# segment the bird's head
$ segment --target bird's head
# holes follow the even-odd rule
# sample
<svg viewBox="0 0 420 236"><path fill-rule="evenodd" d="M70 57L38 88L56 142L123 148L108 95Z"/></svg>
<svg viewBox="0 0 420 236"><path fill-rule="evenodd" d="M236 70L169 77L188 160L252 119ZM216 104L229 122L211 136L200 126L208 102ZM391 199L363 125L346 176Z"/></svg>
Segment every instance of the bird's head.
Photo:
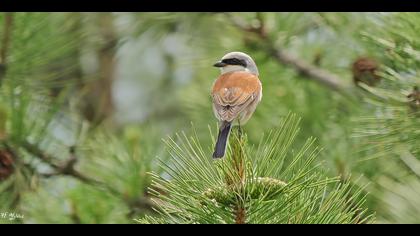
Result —
<svg viewBox="0 0 420 236"><path fill-rule="evenodd" d="M242 52L230 52L223 56L220 61L216 62L213 66L218 67L221 69L222 74L235 71L247 71L253 74L258 75L259 75L258 69L253 59L248 55Z"/></svg>

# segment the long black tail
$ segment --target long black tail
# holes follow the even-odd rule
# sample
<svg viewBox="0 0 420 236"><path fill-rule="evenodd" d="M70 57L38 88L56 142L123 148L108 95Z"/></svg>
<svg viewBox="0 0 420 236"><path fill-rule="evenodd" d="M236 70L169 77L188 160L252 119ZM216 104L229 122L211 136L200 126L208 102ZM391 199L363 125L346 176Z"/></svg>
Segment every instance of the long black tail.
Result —
<svg viewBox="0 0 420 236"><path fill-rule="evenodd" d="M213 158L221 158L224 156L227 142L228 138L231 128L231 122L229 122L223 121L223 122L220 127L217 141L215 147L214 153L213 154Z"/></svg>

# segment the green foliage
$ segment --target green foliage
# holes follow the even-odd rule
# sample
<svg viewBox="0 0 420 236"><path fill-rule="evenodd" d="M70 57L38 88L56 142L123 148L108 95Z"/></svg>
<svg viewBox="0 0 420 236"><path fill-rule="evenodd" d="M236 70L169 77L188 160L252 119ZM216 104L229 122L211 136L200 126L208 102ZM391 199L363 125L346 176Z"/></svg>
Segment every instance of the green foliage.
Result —
<svg viewBox="0 0 420 236"><path fill-rule="evenodd" d="M71 180L67 178L57 178L57 179L45 181L40 188L36 192L25 194L21 204L21 211L25 216L25 222L38 224L53 223L77 224L84 223L92 224L97 223L128 223L126 216L130 211L124 201L111 193L100 188L92 188L91 186Z"/></svg>
<svg viewBox="0 0 420 236"><path fill-rule="evenodd" d="M402 13L393 13L385 16L378 24L385 26L372 28L362 34L366 48L372 52L381 62L382 80L380 85L374 88L363 86L366 93L366 101L375 112L373 115L352 118L355 126L353 137L362 140L365 144L360 146L359 150L370 154L365 157L363 163L370 162L370 165L364 164L365 168L378 171L372 171L368 181L372 181L374 185L370 188L372 197L377 202L375 207L378 213L378 221L390 223L418 223L420 219L416 199L420 196L417 190L411 191L417 188L419 174L417 170L420 147L420 134L418 130L420 123L418 106L408 98L414 87L419 85L418 70L419 54L418 47L419 43L418 38L419 34L416 28L420 20L418 14Z"/></svg>
<svg viewBox="0 0 420 236"><path fill-rule="evenodd" d="M370 147L374 147L378 146L382 151L377 154L384 155L384 152L391 152L396 149L401 145L408 147L410 152L418 156L420 149L419 137L420 133L413 127L419 127L419 110L417 106L410 103L410 100L406 97L413 92L414 87L419 85L417 63L420 61L419 52L414 49L419 43L418 39L419 33L412 26L416 25L416 22L420 22L420 17L416 14L411 14L399 13L388 16L383 23L388 22L392 22L386 30L379 29L373 34L366 35L368 44L377 51L383 51L388 52L382 55L383 63L382 67L383 73L382 75L383 81L380 88L366 88L370 93L374 94L377 98L371 98L367 100L376 107L377 116L360 119L360 129L356 132L370 139Z"/></svg>
<svg viewBox="0 0 420 236"><path fill-rule="evenodd" d="M13 174L0 183L0 212L21 212L25 217L16 221L6 221L5 223L23 222L40 223L127 223L132 215L141 215L150 210L150 204L145 194L148 182L145 173L154 167L151 153L160 146L142 137L140 141L136 136L139 132L143 135L147 129L132 129L131 133L117 135L104 132L91 132L87 123L83 121L74 106L74 102L78 99L72 95L81 80L79 60L80 45L87 38L80 32L81 14L13 13L12 47L8 56L6 74L0 90L1 114L1 137L0 150L13 149ZM74 170L83 173L82 177L72 174L69 170L61 169L72 158L76 159Z"/></svg>
<svg viewBox="0 0 420 236"><path fill-rule="evenodd" d="M290 115L281 121L278 127L262 140L257 149L251 148L246 144L246 138L234 134L227 157L220 160L212 160L210 154L202 145L195 135L188 138L185 133L176 135L178 142L170 139L165 142L172 157L172 162L160 163L171 178L165 179L153 173L154 183L150 191L158 198L154 200L159 204L157 209L167 223L233 223L238 222L238 206L242 209L246 223L357 223L368 221L370 217L362 216L363 210L359 212L363 199L356 200L360 190L351 195L349 183L333 185L338 182L336 178L327 178L321 174L319 167L314 161L319 149L313 147L314 139L309 139L304 146L295 150L291 148L298 131L298 121L294 115ZM137 222L159 222L150 218L146 218Z"/></svg>
<svg viewBox="0 0 420 236"><path fill-rule="evenodd" d="M2 116L4 130L2 131L7 138L3 139L1 144L2 148L8 147L13 149L14 162L14 173L7 181L0 183L2 187L2 192L7 200L3 202L2 209L14 209L25 191L35 189L38 185L38 177L36 172L40 169L45 168L41 162L33 159L33 155L22 147L26 143L39 144L44 150L53 151L65 154L66 146L56 134L56 130L65 126L62 122L66 122L70 126L73 122L70 117L62 118L67 112L62 107L64 96L58 96L54 99L48 95L53 89L62 88L64 84L58 80L63 76L67 76L73 69L64 62L65 69L56 68L54 64L67 58L76 50L73 32L69 32L68 27L73 21L65 15L51 15L39 13L32 14L26 13L13 13L13 29L10 34L12 39L7 59L4 63L7 70L0 89L1 102L8 116ZM47 44L45 38L55 38Z"/></svg>
<svg viewBox="0 0 420 236"><path fill-rule="evenodd" d="M381 218L377 221L387 223L398 222L402 222L415 224L419 222L418 212L420 212L419 205L419 194L418 190L420 185L419 176L419 168L420 162L408 154L405 154L405 156L401 156L401 160L405 163L402 166L401 163L395 162L394 168L391 168L385 172L388 174L378 179L378 185L376 195L380 196L381 201L384 207L378 210L381 214Z"/></svg>

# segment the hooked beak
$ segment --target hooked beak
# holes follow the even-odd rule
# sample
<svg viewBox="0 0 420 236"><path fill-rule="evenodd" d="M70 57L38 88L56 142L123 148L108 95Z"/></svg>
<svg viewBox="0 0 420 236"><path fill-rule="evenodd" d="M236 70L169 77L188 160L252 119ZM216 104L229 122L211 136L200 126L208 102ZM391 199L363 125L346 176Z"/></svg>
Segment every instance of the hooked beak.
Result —
<svg viewBox="0 0 420 236"><path fill-rule="evenodd" d="M217 67L223 67L227 65L226 63L220 61L218 62L217 62L212 66Z"/></svg>

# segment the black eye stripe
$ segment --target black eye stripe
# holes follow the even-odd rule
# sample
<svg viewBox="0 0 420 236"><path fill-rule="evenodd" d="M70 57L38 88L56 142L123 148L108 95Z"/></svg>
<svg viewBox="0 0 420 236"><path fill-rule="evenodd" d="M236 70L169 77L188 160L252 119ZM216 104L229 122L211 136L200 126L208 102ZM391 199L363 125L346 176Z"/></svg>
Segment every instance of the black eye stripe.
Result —
<svg viewBox="0 0 420 236"><path fill-rule="evenodd" d="M230 65L240 65L245 67L247 66L247 62L246 64L245 60L241 60L236 58L228 58L230 59L225 59L221 61L224 63Z"/></svg>

